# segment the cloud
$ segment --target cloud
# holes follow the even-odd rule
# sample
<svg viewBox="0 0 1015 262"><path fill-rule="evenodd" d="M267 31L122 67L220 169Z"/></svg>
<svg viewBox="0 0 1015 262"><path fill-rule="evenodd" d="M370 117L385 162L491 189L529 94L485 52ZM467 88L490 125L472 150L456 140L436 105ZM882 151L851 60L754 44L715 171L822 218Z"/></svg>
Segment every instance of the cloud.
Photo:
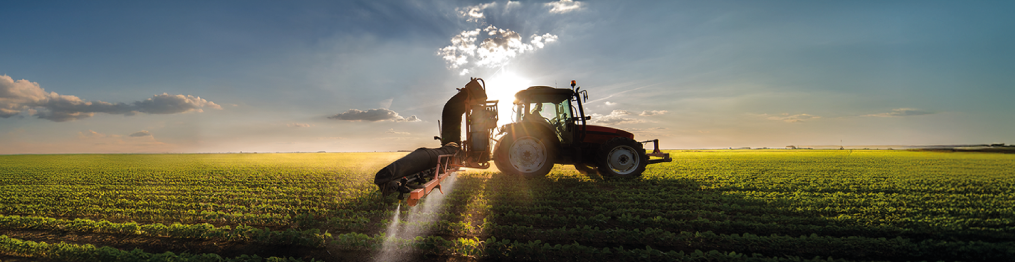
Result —
<svg viewBox="0 0 1015 262"><path fill-rule="evenodd" d="M923 115L934 114L934 112L925 111L911 108L898 108L891 111L892 112L863 115L861 116L870 117L899 117L912 116Z"/></svg>
<svg viewBox="0 0 1015 262"><path fill-rule="evenodd" d="M548 33L530 35L527 42L520 34L510 29L499 28L493 25L487 25L484 27L463 31L450 39L451 44L438 49L437 55L445 60L449 69L456 69L461 68L460 75L467 74L472 67L481 67L492 68L506 65L513 59L521 54L543 48L549 43L557 41L558 36Z"/></svg>
<svg viewBox="0 0 1015 262"><path fill-rule="evenodd" d="M578 1L568 0L561 0L557 2L544 3L544 5L552 8L548 11L551 13L567 13L572 11L581 10L583 3Z"/></svg>
<svg viewBox="0 0 1015 262"><path fill-rule="evenodd" d="M637 119L627 117L632 114L625 110L613 110L610 114L606 115L596 114L595 113L591 115L590 122L596 124L609 124L614 125L619 124L623 124L640 123L645 121Z"/></svg>
<svg viewBox="0 0 1015 262"><path fill-rule="evenodd" d="M607 106L613 106L617 104L618 103L607 101L606 101L603 103Z"/></svg>
<svg viewBox="0 0 1015 262"><path fill-rule="evenodd" d="M639 113L639 116L649 116L660 115L664 114L668 112L667 110L646 110Z"/></svg>
<svg viewBox="0 0 1015 262"><path fill-rule="evenodd" d="M799 114L791 115L787 113L784 113L780 115L758 114L753 114L766 119L771 120L781 121L789 123L808 121L819 119L822 117L806 114Z"/></svg>
<svg viewBox="0 0 1015 262"><path fill-rule="evenodd" d="M314 126L310 124L300 123L291 123L286 125L286 126L291 127L304 128Z"/></svg>
<svg viewBox="0 0 1015 262"><path fill-rule="evenodd" d="M129 135L127 136L132 137L149 137L153 135L148 131L146 130L141 130L143 131L136 132ZM92 132L94 132L93 130Z"/></svg>
<svg viewBox="0 0 1015 262"><path fill-rule="evenodd" d="M493 2L460 8L456 8L456 10L460 16L464 17L470 22L477 22L482 21L485 17L483 10L496 6L496 2ZM512 3L509 1L507 6L511 8ZM517 2L514 3L517 4Z"/></svg>
<svg viewBox="0 0 1015 262"><path fill-rule="evenodd" d="M398 113L388 109L381 108L377 109L371 109L366 111L355 109L349 109L348 111L328 117L330 119L353 121L368 121L372 122L381 121L406 122L420 122L421 120L414 115L407 118L400 116Z"/></svg>
<svg viewBox="0 0 1015 262"><path fill-rule="evenodd" d="M409 135L412 133L406 132L401 132L392 130L394 129L389 129L389 130L385 132L389 134L404 135Z"/></svg>
<svg viewBox="0 0 1015 262"><path fill-rule="evenodd" d="M112 103L100 101L85 101L74 95L61 95L54 92L48 93L35 82L31 82L23 79L16 81L6 75L1 75L0 80L0 117L7 118L18 115L24 112L39 118L59 122L69 121L91 117L98 113L116 114L130 116L140 113L153 114L171 114L195 111L202 112L204 107L218 109L222 107L213 102L197 97L189 95L171 95L164 93L142 101L137 101L130 103Z"/></svg>

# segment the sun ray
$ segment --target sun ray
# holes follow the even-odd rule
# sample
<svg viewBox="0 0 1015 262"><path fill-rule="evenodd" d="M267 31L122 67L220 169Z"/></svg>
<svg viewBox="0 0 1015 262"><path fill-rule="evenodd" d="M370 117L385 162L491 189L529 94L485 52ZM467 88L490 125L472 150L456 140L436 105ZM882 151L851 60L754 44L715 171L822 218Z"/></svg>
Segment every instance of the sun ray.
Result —
<svg viewBox="0 0 1015 262"><path fill-rule="evenodd" d="M500 71L493 76L486 80L487 86L487 94L489 100L499 100L498 127L511 122L512 104L515 99L514 95L519 91L527 88L531 85L531 81L527 78L510 71Z"/></svg>

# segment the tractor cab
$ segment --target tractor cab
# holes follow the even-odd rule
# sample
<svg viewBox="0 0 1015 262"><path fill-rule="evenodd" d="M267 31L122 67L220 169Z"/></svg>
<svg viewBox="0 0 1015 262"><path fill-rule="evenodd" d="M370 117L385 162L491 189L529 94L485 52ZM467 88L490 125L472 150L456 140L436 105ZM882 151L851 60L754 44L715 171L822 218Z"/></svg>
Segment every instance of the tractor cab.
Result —
<svg viewBox="0 0 1015 262"><path fill-rule="evenodd" d="M541 126L553 132L561 146L567 146L574 143L578 124L575 115L582 115L583 111L576 108L582 105L575 97L575 92L570 89L559 89L546 86L534 86L517 93L513 111L514 122Z"/></svg>
<svg viewBox="0 0 1015 262"><path fill-rule="evenodd" d="M614 128L586 124L592 118L584 113L583 103L587 98L587 92L578 88L573 89L555 88L544 86L533 86L517 93L513 113L515 123L527 123L546 126L553 131L562 147L576 146L585 143L602 144L615 137L622 137L630 139L634 139L633 133Z"/></svg>

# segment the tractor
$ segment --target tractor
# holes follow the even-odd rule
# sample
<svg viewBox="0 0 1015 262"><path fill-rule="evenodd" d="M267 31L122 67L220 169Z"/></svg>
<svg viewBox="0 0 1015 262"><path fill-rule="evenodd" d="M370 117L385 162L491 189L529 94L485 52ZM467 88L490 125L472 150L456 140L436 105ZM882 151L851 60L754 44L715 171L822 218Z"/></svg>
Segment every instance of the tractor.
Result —
<svg viewBox="0 0 1015 262"><path fill-rule="evenodd" d="M588 124L591 117L586 115L583 105L587 98L587 91L576 87L576 82L571 80L571 89L542 86L533 86L518 92L513 107L513 122L500 127L499 139L492 158L498 169L504 173L514 174L529 178L542 176L548 173L554 164L570 164L583 173L597 172L604 177L621 178L632 178L640 176L648 164L672 161L668 153L662 153L658 146L658 139L638 142L632 133L613 128ZM643 144L652 143L654 148L651 153L646 153ZM653 160L649 157L660 157Z"/></svg>
<svg viewBox="0 0 1015 262"><path fill-rule="evenodd" d="M635 178L641 176L648 164L672 161L668 153L660 152L658 139L637 142L632 133L613 128L588 124L592 117L585 115L583 104L588 100L587 90L583 90L572 80L570 89L545 86L533 86L516 93L512 111L512 123L497 128L499 100L487 100L485 82L480 78L474 78L445 104L442 114L443 122L438 121L440 136L433 137L441 142L441 148L420 148L380 170L376 175L374 182L384 194L399 192L400 198L409 193L409 205L414 206L420 198L428 194L434 189L440 189L440 182L462 167L482 169L489 169L491 159L502 173L534 178L547 175L555 164L570 164L583 174L596 173L608 178ZM463 114L465 118L466 140L461 140ZM646 154L645 143L653 143L653 151ZM490 141L497 141L491 157Z"/></svg>

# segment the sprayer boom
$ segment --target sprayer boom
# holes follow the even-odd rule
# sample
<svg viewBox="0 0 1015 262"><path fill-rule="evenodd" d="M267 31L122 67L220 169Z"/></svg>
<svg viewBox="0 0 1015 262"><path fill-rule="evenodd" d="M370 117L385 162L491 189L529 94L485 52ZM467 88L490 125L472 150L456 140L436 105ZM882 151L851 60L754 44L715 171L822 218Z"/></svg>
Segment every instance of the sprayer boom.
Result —
<svg viewBox="0 0 1015 262"><path fill-rule="evenodd" d="M433 179L423 184L421 188L416 189L410 192L407 201L408 206L416 206L421 198L430 194L435 189L439 190L439 192L443 194L441 187L441 184L450 174L459 170L459 166L452 164L450 160L454 159L455 154L447 154L439 156Z"/></svg>

